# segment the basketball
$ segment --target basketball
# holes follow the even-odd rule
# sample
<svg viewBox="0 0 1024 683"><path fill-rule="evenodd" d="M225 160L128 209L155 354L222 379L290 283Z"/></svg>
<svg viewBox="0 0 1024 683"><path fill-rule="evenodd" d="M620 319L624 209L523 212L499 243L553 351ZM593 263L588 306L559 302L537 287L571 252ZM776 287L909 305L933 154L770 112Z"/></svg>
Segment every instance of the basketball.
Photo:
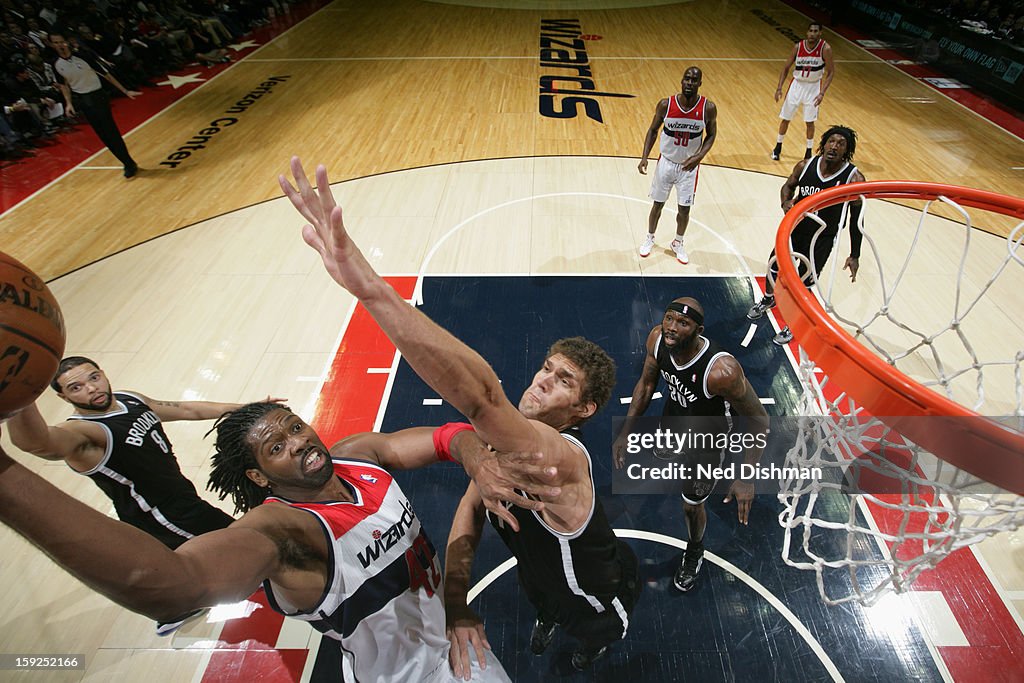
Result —
<svg viewBox="0 0 1024 683"><path fill-rule="evenodd" d="M42 279L20 262L0 251L0 421L33 402L52 380L64 351L66 334L63 318L58 303Z"/></svg>

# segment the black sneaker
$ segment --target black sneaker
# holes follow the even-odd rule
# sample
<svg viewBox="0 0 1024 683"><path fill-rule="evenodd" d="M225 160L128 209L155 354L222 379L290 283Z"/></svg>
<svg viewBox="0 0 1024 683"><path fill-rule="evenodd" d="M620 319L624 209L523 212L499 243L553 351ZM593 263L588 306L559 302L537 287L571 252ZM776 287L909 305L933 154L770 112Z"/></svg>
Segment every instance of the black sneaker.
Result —
<svg viewBox="0 0 1024 683"><path fill-rule="evenodd" d="M811 148L807 148L805 152L805 154L804 159L808 160L812 158L812 150Z"/></svg>
<svg viewBox="0 0 1024 683"><path fill-rule="evenodd" d="M776 303L773 295L765 295L762 299L748 310L746 317L751 320L761 319L767 310L775 307Z"/></svg>
<svg viewBox="0 0 1024 683"><path fill-rule="evenodd" d="M688 592L693 588L697 580L703 561L703 557L704 551L703 547L688 547L683 556L683 560L673 579L673 583L677 589L683 592Z"/></svg>
<svg viewBox="0 0 1024 683"><path fill-rule="evenodd" d="M772 160L779 160L781 155L782 148L782 144L777 144L773 150L770 155Z"/></svg>
<svg viewBox="0 0 1024 683"><path fill-rule="evenodd" d="M138 167L136 163L132 162L131 164L124 167L124 174L123 174L125 178L131 178L135 176L138 171Z"/></svg>
<svg viewBox="0 0 1024 683"><path fill-rule="evenodd" d="M571 663L574 669L578 671L584 671L588 668L597 660L605 655L608 648L605 646L595 650L581 649L573 653L571 659Z"/></svg>
<svg viewBox="0 0 1024 683"><path fill-rule="evenodd" d="M540 655L546 650L552 641L557 624L555 621L545 622L539 616L535 622L531 636L530 647L531 652L535 655Z"/></svg>

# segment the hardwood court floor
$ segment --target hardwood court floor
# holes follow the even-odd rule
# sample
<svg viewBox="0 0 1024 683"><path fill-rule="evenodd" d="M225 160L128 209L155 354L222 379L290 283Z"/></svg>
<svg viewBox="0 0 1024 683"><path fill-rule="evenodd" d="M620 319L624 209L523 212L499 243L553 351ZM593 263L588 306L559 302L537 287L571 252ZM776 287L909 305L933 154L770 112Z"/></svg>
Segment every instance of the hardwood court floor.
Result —
<svg viewBox="0 0 1024 683"><path fill-rule="evenodd" d="M766 16L802 35L806 18L781 4L697 2L616 10L532 11L453 6L408 0L389 4L386 10L353 2L335 2L205 85L127 138L145 171L133 182L123 182L114 171L94 170L73 172L3 218L0 239L5 249L51 278L156 235L278 195L275 177L291 154L324 161L338 180L445 162L518 156L578 154L636 157L657 100L677 91L682 70L698 63L705 72L702 92L718 104L720 135L708 163L786 175L802 149L799 121L792 128L781 163L768 160L779 113L771 92L791 41L759 17ZM861 132L857 161L868 179L903 178L963 184L1020 195L1024 180L1014 167L1024 155L1023 143L839 37L831 35L838 75L824 102L820 125L842 122ZM633 96L598 98L603 124L579 114L570 120L538 116L539 77L552 74L539 66L541 19L577 18L583 33L599 37L585 43L597 91ZM210 127L219 129L202 148L170 168L168 158ZM285 78L240 113L227 112L271 77ZM117 166L106 151L90 165ZM214 123L225 118L237 118L234 124Z"/></svg>
<svg viewBox="0 0 1024 683"><path fill-rule="evenodd" d="M323 376L351 308L351 298L333 287L297 234L297 220L276 186L291 154L326 164L339 188L349 225L379 271L415 275L428 258L430 273L615 273L671 275L683 270L666 251L672 217L663 216L656 253L642 261L634 253L646 225L648 181L634 169L656 101L677 91L682 70L695 63L705 71L702 92L719 106L719 138L703 172L688 241L693 261L685 273L758 275L779 222L778 189L802 147L799 121L792 125L782 163L768 160L778 120L771 92L790 44L763 16L802 34L807 18L779 3L699 2L622 9L516 10L401 1L379 7L338 0L210 82L126 138L145 170L136 180L124 182L116 170L76 170L0 219L1 247L51 279L69 323L68 352L96 357L116 384L156 397L234 401L282 394L301 415L312 416ZM818 127L841 121L860 132L856 161L869 179L906 178L963 184L1024 196L1019 166L1024 143L985 121L829 32L838 70ZM89 669L50 676L45 680L200 680L209 654L205 649L178 650L152 635L151 623L98 597L8 532L0 530L8 611L0 626L4 651L86 652ZM597 91L633 96L598 98L602 122L585 117L582 104L573 120L539 115L539 79L553 73L539 64L542 19L578 19L586 49ZM169 429L186 476L202 483L210 446L200 438L209 425L181 423ZM1018 536L981 557L999 576L1000 591L1023 608ZM80 476L15 454L73 495L105 510L104 497ZM1011 299L992 325L1006 331L1020 303ZM54 422L68 412L49 394L40 405ZM168 159L198 134L210 138L185 158ZM88 165L117 165L106 151ZM442 236L463 225L435 251ZM29 673L11 680L44 680ZM216 625L194 636L214 635Z"/></svg>

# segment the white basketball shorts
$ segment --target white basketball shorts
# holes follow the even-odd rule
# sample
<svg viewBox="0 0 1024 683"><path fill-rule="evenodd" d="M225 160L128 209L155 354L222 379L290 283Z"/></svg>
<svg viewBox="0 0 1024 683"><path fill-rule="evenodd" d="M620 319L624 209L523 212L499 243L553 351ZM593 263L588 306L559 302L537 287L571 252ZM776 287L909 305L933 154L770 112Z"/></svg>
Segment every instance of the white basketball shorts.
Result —
<svg viewBox="0 0 1024 683"><path fill-rule="evenodd" d="M691 170L684 170L683 165L672 162L660 156L653 175L649 197L656 202L662 203L667 201L673 187L677 194L677 202L679 206L693 206L699 171L699 165Z"/></svg>
<svg viewBox="0 0 1024 683"><path fill-rule="evenodd" d="M798 108L802 107L804 122L810 122L817 121L819 108L814 105L814 100L820 92L820 81L804 82L793 79L786 95L779 117L786 120L792 120Z"/></svg>

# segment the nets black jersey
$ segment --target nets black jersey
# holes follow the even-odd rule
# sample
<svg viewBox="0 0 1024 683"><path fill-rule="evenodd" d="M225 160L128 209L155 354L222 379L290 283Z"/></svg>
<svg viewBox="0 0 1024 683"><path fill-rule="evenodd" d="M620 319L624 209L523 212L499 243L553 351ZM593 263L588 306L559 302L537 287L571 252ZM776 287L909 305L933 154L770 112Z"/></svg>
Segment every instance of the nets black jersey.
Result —
<svg viewBox="0 0 1024 683"><path fill-rule="evenodd" d="M822 175L823 158L817 155L807 162L799 178L795 202L828 188L849 183L852 175L858 169L852 163L846 162L836 173L826 177ZM818 216L827 225L826 234L833 237L838 229L847 203L841 203L821 209L816 212ZM820 227L818 223L812 219L806 217L799 225L797 229L812 227L815 231Z"/></svg>
<svg viewBox="0 0 1024 683"><path fill-rule="evenodd" d="M592 508L586 523L576 533L564 533L551 528L536 512L513 506L508 507L521 526L518 534L507 527L500 518L487 513L487 517L518 561L519 580L530 600L540 612L562 624L569 632L586 630L587 625L574 629L575 622L594 624L596 619L600 630L618 631L607 638L596 637L607 642L623 636L628 625L627 615L635 600L635 558L628 549L622 549L607 518L596 492L592 491ZM581 449L587 458L588 467L592 467L590 456L578 427L561 432L564 438Z"/></svg>
<svg viewBox="0 0 1024 683"><path fill-rule="evenodd" d="M101 461L94 468L80 473L91 478L111 500L120 519L149 533L171 547L176 547L193 536L230 525L233 518L200 498L192 482L183 475L158 416L139 396L125 392L115 392L110 412L100 415L73 415L67 419L89 421L101 426L107 432L107 449Z"/></svg>
<svg viewBox="0 0 1024 683"><path fill-rule="evenodd" d="M655 357L660 374L667 384L667 393L663 415L675 417L720 417L725 430L728 431L729 404L723 397L708 393L707 380L712 364L721 357L732 357L716 343L703 336L698 337L703 345L694 358L682 365L677 364L666 347L662 345L662 338L659 333L655 346Z"/></svg>

